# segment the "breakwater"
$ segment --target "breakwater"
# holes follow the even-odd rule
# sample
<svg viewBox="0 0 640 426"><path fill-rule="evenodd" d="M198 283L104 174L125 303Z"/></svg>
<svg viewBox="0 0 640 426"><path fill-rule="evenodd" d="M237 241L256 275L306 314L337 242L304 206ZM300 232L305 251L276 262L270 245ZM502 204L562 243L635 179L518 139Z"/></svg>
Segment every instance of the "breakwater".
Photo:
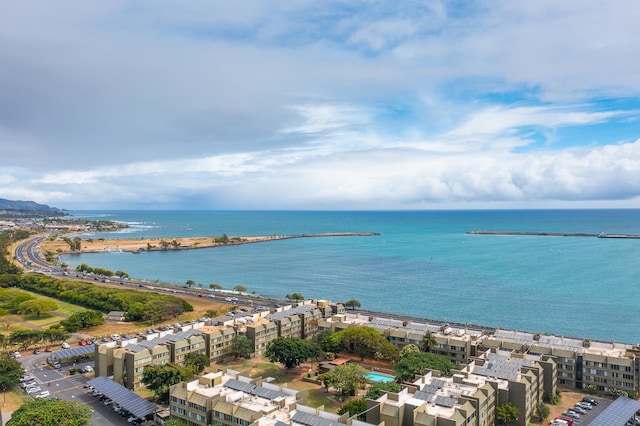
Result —
<svg viewBox="0 0 640 426"><path fill-rule="evenodd" d="M475 230L467 231L467 234L484 235L518 235L539 236L584 237L609 238L630 239L640 239L640 235L636 234L626 234L588 233L566 232L550 232L528 231L497 231Z"/></svg>

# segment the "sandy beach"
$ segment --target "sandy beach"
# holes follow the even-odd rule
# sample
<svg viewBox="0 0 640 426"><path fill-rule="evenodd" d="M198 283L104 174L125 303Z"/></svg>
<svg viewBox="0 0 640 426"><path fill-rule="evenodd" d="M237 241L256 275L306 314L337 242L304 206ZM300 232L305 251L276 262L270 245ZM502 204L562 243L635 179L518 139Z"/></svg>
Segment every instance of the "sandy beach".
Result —
<svg viewBox="0 0 640 426"><path fill-rule="evenodd" d="M379 235L375 233L327 233L325 234L279 235L264 236L220 237L159 238L129 239L82 239L80 250L71 251L69 244L61 238L54 241L44 240L39 246L44 250L60 253L86 253L115 252L119 251L136 253L142 251L181 250L254 243L296 238L325 237L368 236Z"/></svg>

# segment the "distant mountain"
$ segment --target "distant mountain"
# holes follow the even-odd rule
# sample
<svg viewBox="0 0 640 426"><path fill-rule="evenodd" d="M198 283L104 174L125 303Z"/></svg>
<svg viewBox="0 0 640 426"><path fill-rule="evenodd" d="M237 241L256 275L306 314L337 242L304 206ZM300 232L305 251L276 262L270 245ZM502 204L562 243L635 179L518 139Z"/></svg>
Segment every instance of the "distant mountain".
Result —
<svg viewBox="0 0 640 426"><path fill-rule="evenodd" d="M58 213L62 213L64 210L57 208L46 205L40 204L33 201L17 201L4 199L0 198L0 210L13 210L34 211L53 212Z"/></svg>

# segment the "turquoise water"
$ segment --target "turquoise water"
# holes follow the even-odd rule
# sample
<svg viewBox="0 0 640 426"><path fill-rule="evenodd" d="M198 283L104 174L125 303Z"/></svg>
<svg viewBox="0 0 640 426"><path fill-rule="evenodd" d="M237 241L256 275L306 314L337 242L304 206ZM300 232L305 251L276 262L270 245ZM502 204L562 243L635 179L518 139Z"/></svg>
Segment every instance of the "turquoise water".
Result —
<svg viewBox="0 0 640 426"><path fill-rule="evenodd" d="M166 282L183 283L190 278L205 285L215 282L230 290L238 283L263 296L283 298L287 293L299 292L308 298L324 298L339 301L357 298L365 309L456 322L629 343L640 343L640 240L567 237L470 235L468 230L484 230L613 233L640 234L640 210L563 210L559 211L436 211L414 212L192 212L134 211L112 212L75 212L76 216L111 219L131 223L131 228L119 233L99 235L106 238L180 237L193 236L296 234L334 232L379 232L379 237L304 238L228 247L171 252L83 254L63 257L72 267L84 262L93 266L126 271L132 276Z"/></svg>
<svg viewBox="0 0 640 426"><path fill-rule="evenodd" d="M386 383L394 381L394 378L392 377L376 373L370 372L365 374L365 375L370 381L378 383Z"/></svg>

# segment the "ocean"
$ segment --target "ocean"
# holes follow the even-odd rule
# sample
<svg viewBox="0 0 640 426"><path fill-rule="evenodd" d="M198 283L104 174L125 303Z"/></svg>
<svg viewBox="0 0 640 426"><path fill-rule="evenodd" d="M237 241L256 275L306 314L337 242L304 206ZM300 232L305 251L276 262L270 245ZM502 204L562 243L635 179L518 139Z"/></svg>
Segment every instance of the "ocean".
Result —
<svg viewBox="0 0 640 426"><path fill-rule="evenodd" d="M378 232L380 236L303 238L215 248L163 252L79 254L62 256L64 261L73 267L83 263L96 267L127 271L132 277L182 284L191 279L206 286L215 282L228 290L239 284L261 296L282 298L289 293L299 292L306 298L340 300L358 299L364 309L435 320L634 344L640 343L640 239L616 239L515 235L469 235L469 230L640 234L640 210L394 211L358 212L262 211L74 211L73 217L112 220L128 223L130 227L119 232L91 235L95 238L172 238L194 236L222 236L284 235L341 232Z"/></svg>

